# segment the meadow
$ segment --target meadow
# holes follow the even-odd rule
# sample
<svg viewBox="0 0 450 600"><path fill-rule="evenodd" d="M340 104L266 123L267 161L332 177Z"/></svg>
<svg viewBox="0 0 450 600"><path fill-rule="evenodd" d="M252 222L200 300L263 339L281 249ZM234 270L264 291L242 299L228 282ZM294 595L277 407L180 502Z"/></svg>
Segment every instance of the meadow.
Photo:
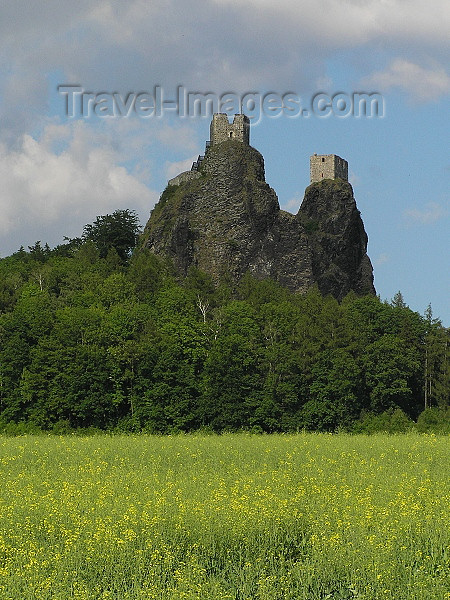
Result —
<svg viewBox="0 0 450 600"><path fill-rule="evenodd" d="M279 435L228 434L219 436L38 436L0 437L0 600L9 600L307 600L439 600L450 599L449 535L450 509L450 437L418 434L364 436L313 434Z"/></svg>

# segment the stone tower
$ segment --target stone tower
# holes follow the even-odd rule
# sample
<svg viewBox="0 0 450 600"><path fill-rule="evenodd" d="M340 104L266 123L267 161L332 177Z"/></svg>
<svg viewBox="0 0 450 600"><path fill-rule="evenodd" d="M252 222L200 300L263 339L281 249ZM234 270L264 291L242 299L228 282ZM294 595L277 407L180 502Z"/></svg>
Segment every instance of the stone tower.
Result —
<svg viewBox="0 0 450 600"><path fill-rule="evenodd" d="M215 145L231 139L239 141L249 145L250 129L250 121L248 117L242 114L236 114L231 125L229 122L227 114L223 113L215 113L213 116L210 127L210 145Z"/></svg>
<svg viewBox="0 0 450 600"><path fill-rule="evenodd" d="M345 181L348 181L348 162L337 155L332 154L328 155L319 155L315 154L310 157L310 182L313 183L321 181L324 179L335 179L339 178Z"/></svg>

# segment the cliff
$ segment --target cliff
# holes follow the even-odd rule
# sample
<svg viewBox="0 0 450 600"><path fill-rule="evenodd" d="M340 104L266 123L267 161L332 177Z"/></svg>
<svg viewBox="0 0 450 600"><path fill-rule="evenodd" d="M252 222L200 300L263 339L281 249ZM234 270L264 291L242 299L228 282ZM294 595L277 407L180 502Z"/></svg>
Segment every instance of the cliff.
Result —
<svg viewBox="0 0 450 600"><path fill-rule="evenodd" d="M231 140L210 147L201 165L199 177L176 185L168 186L152 212L143 234L143 245L156 254L170 258L181 275L186 275L191 264L210 274L216 282L226 275L237 281L248 271L258 278L271 277L292 290L303 292L316 283L323 294L331 294L340 300L350 289L359 294L374 293L372 267L366 252L367 236L353 196L351 185L341 180L325 180L308 186L300 210L295 216L280 209L276 194L265 181L263 157L257 150L241 142Z"/></svg>

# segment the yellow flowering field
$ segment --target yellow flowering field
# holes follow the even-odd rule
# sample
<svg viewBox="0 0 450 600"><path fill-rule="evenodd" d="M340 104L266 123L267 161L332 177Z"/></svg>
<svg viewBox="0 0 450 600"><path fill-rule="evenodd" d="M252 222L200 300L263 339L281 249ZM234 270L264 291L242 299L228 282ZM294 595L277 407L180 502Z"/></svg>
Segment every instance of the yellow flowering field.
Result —
<svg viewBox="0 0 450 600"><path fill-rule="evenodd" d="M0 600L136 600L288 600L376 600L450 600L449 534L450 512L450 438L427 435L365 436L310 434L258 436L231 434L219 436L44 436L0 437L1 488L0 493Z"/></svg>

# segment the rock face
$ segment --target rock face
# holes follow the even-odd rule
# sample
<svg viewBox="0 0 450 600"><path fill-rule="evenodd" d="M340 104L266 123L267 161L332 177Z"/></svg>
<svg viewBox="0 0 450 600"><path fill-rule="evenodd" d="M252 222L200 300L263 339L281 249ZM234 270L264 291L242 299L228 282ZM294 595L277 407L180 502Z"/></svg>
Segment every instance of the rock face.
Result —
<svg viewBox="0 0 450 600"><path fill-rule="evenodd" d="M341 300L351 289L359 295L375 294L372 265L366 252L368 239L353 194L352 186L347 181L326 179L321 182L312 184L307 188L297 218L312 233L309 237L312 261L312 275L323 295L330 294Z"/></svg>
<svg viewBox="0 0 450 600"><path fill-rule="evenodd" d="M359 294L374 294L372 267L366 252L367 238L350 184L341 180L325 180L308 186L299 212L295 216L280 209L276 194L265 181L263 157L257 150L239 141L229 140L210 147L201 165L200 177L167 187L151 214L143 235L143 245L157 255L170 258L181 275L186 275L190 266L194 265L218 281L225 275L236 282L248 271L257 278L272 278L294 291L304 292L316 282L322 294L330 294L340 299L352 290Z"/></svg>

